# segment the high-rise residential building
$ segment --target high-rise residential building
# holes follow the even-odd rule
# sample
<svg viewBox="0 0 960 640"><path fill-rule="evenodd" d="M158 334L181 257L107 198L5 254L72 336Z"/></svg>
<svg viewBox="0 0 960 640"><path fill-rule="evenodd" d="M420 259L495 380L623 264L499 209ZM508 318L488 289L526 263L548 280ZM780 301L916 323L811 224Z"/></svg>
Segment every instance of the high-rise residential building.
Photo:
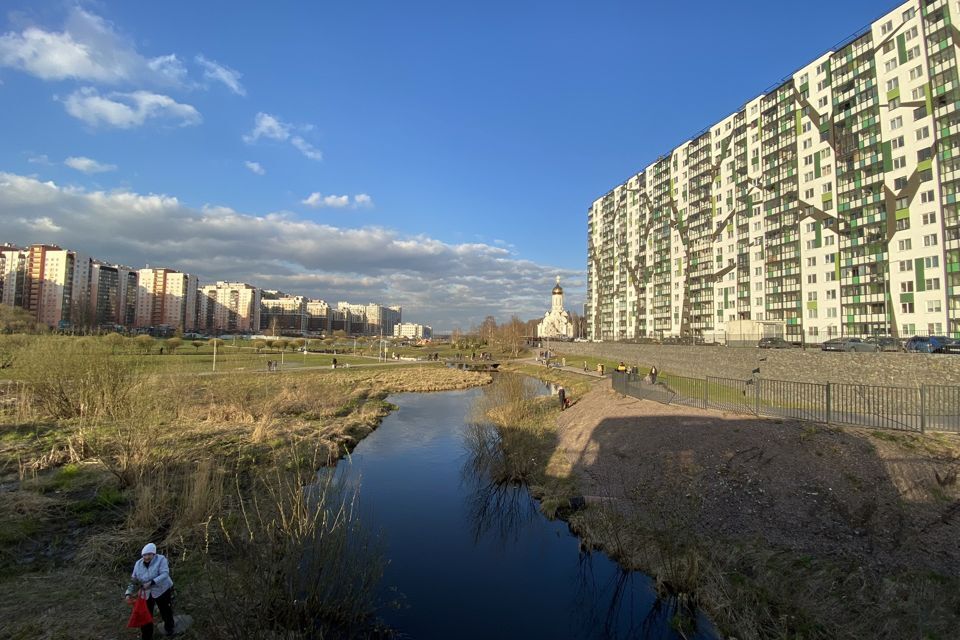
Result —
<svg viewBox="0 0 960 640"><path fill-rule="evenodd" d="M835 51L824 53L767 92L658 159L594 202L588 212L588 280L585 313L590 338L607 340L670 336L712 336L734 330L745 321L776 325L789 340L817 342L839 335L942 333L960 337L960 113L960 81L951 23L960 13L958 0L912 0L897 7Z"/></svg>
<svg viewBox="0 0 960 640"><path fill-rule="evenodd" d="M164 327L186 331L194 331L197 327L197 296L198 280L196 276L165 268L154 268L146 267L138 271L137 301L134 325L139 328Z"/></svg>
<svg viewBox="0 0 960 640"><path fill-rule="evenodd" d="M108 325L133 326L136 312L138 276L138 272L132 268L119 265L111 265L94 260L91 268L90 289L90 311L93 324L98 327Z"/></svg>
<svg viewBox="0 0 960 640"><path fill-rule="evenodd" d="M352 316L352 332L361 334L374 335L382 333L386 335L392 335L394 325L402 323L402 306L392 306L386 307L377 303L359 304L354 304L346 302L337 302L337 309L341 311L349 311Z"/></svg>
<svg viewBox="0 0 960 640"><path fill-rule="evenodd" d="M199 309L201 324L205 330L217 332L256 332L260 331L261 289L245 283L219 281L213 285L204 286L201 290Z"/></svg>
<svg viewBox="0 0 960 640"><path fill-rule="evenodd" d="M88 328L91 321L88 302L88 290L93 260L82 254L53 245L36 244L24 249L5 244L0 251L0 277L2 284L0 299L3 303L24 308L40 322L52 328Z"/></svg>
<svg viewBox="0 0 960 640"><path fill-rule="evenodd" d="M308 333L327 333L332 332L331 323L331 308L324 300L316 299L306 301L307 329Z"/></svg>
<svg viewBox="0 0 960 640"><path fill-rule="evenodd" d="M301 296L281 296L268 298L262 297L260 303L260 311L259 330L273 335L292 334L302 335L306 333L308 324L307 307L307 299Z"/></svg>

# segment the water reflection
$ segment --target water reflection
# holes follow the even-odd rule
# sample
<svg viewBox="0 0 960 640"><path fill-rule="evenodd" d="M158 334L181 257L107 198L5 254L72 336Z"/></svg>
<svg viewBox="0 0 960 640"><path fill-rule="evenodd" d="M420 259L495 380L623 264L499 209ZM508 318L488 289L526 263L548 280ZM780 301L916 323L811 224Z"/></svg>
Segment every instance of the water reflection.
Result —
<svg viewBox="0 0 960 640"><path fill-rule="evenodd" d="M487 391L473 390L434 394L399 394L388 399L400 408L354 450L353 465L342 465L344 473L363 475L360 505L365 527L382 532L388 564L384 572L381 600L401 605L380 609L382 621L406 638L682 638L670 629L671 613L668 604L657 604L652 582L644 574L624 572L603 553L585 551L564 522L547 520L523 485L491 481L502 459L496 430L474 419L476 402ZM503 397L519 392L546 395L546 386L521 380L488 391ZM685 638L711 638L716 636L688 633Z"/></svg>

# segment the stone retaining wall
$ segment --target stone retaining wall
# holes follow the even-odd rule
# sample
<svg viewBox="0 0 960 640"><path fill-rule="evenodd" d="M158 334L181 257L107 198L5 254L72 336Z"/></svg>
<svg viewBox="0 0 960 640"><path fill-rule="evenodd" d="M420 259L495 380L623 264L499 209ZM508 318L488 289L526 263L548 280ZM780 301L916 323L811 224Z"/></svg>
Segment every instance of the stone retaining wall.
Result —
<svg viewBox="0 0 960 640"><path fill-rule="evenodd" d="M759 367L761 378L807 382L855 383L914 387L919 384L940 385L960 385L960 355L901 353L847 353L823 352L818 349L767 349L727 347L604 343L551 343L552 350L567 356L567 364L576 365L576 355L590 355L640 366L641 372L654 364L662 371L690 377L716 376L745 379L750 377L753 369Z"/></svg>

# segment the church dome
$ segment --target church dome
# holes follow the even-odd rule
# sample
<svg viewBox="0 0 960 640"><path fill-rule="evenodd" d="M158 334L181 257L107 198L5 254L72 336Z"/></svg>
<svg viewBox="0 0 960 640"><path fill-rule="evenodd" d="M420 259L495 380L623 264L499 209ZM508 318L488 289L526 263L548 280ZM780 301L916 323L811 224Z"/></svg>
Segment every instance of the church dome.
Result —
<svg viewBox="0 0 960 640"><path fill-rule="evenodd" d="M563 294L563 290L560 285L559 282L559 277L557 283L555 286L552 291L553 296L554 295L561 295Z"/></svg>

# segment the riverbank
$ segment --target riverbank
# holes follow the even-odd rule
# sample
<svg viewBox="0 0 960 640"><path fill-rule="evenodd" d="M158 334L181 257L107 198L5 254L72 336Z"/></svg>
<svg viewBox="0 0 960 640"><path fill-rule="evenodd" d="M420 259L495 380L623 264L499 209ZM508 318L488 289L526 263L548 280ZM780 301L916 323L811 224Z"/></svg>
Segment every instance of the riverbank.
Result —
<svg viewBox="0 0 960 640"><path fill-rule="evenodd" d="M664 591L695 600L731 638L949 638L956 631L960 608L960 489L956 480L960 462L960 438L841 428L758 419L636 400L615 394L607 381L596 385L565 412L555 414L556 430L549 430L550 463L543 468L542 496L545 512L568 502L571 483L582 496L585 508L568 514L570 525L590 544L604 549L625 566L653 574ZM551 495L551 486L562 486L567 495Z"/></svg>
<svg viewBox="0 0 960 640"><path fill-rule="evenodd" d="M129 609L120 600L131 567L145 541L154 541L171 559L181 609L196 621L185 637L242 638L261 633L251 620L281 628L290 621L305 620L342 631L370 625L368 595L380 569L374 546L352 520L350 491L321 482L319 492L307 497L300 488L316 479L316 468L335 463L376 427L392 407L384 400L389 393L462 389L488 383L491 376L426 365L306 371L271 375L239 373L220 376L157 377L134 367L120 367L101 351L64 352L61 344L55 353L32 352L19 373L45 387L4 405L0 420L0 615L4 638L122 638ZM296 610L296 597L286 598L274 579L289 567L296 572L304 548L330 550L323 555L338 571L330 581L290 587L315 595L322 609ZM32 378L31 361L61 364Z"/></svg>

